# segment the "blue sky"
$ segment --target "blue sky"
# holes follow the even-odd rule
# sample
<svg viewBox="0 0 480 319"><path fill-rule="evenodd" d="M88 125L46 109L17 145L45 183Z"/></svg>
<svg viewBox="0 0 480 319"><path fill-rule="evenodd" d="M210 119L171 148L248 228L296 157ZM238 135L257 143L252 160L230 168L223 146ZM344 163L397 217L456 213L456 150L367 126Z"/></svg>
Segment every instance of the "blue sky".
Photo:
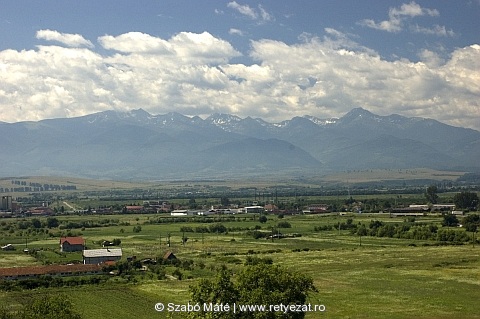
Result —
<svg viewBox="0 0 480 319"><path fill-rule="evenodd" d="M188 115L207 116L216 112L256 117L275 122L306 114L324 118L341 116L358 105L380 115L396 113L406 116L430 117L454 125L480 129L480 0L452 1L323 1L319 0L303 1L90 1L8 1L2 0L0 7L0 121L11 122L49 118L78 116L110 109L125 111L142 107L154 115L175 111Z"/></svg>

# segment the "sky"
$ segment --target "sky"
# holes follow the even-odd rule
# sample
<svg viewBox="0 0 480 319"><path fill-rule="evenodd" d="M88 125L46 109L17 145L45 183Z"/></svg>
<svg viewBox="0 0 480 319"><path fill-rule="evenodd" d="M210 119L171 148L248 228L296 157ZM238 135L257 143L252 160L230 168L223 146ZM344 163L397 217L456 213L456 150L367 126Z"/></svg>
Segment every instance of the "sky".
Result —
<svg viewBox="0 0 480 319"><path fill-rule="evenodd" d="M0 122L36 121L49 118L74 117L109 110L125 111L141 108L155 115L176 112L186 115L206 117L214 113L226 113L244 117L259 117L272 123L306 115L322 118L340 117L353 108L362 107L378 115L400 114L404 116L432 118L448 124L480 130L480 0L395 1L391 0L274 0L258 1L138 0L134 1L116 0L0 0Z"/></svg>

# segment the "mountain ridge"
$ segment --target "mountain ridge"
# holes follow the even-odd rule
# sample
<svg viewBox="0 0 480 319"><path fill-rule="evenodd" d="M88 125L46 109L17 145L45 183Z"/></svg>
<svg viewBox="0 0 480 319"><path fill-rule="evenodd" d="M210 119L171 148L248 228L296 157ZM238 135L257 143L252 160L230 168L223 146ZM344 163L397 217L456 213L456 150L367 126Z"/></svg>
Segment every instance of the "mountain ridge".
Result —
<svg viewBox="0 0 480 319"><path fill-rule="evenodd" d="M0 122L0 149L4 150L0 155L0 175L7 176L35 175L41 172L60 172L79 177L92 177L130 179L192 178L236 176L248 172L252 177L285 172L298 175L317 174L353 169L396 168L413 168L452 169L468 171L480 170L480 163L475 159L480 153L480 132L470 129L451 126L428 118L406 117L396 114L380 116L358 106L340 118L321 119L307 115L276 123L269 123L260 118L241 118L235 115L215 113L203 119L197 116L189 117L176 112L155 116L140 108L125 112L110 110L73 118L50 119L12 123Z"/></svg>

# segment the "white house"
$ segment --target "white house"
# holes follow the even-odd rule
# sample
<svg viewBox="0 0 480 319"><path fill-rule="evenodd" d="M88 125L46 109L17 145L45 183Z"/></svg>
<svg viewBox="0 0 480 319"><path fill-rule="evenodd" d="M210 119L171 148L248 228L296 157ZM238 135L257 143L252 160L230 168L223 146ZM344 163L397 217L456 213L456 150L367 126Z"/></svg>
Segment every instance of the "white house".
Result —
<svg viewBox="0 0 480 319"><path fill-rule="evenodd" d="M171 216L186 216L188 215L188 211L186 210L175 210L171 212Z"/></svg>
<svg viewBox="0 0 480 319"><path fill-rule="evenodd" d="M244 207L245 214L246 213L264 213L265 211L264 207L260 206L246 206L248 207Z"/></svg>

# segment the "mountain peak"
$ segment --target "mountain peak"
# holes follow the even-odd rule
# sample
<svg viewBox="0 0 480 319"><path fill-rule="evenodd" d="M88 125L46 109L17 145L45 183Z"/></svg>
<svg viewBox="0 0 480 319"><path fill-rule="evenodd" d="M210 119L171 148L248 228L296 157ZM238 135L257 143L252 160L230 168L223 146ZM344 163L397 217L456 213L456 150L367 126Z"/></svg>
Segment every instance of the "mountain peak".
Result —
<svg viewBox="0 0 480 319"><path fill-rule="evenodd" d="M367 110L360 107L358 107L353 109L343 116L342 119L346 118L350 118L365 117L370 117L374 116L374 114Z"/></svg>
<svg viewBox="0 0 480 319"><path fill-rule="evenodd" d="M339 120L338 118L334 118L322 119L312 116L308 115L304 115L303 118L307 119L316 124L316 125L323 126L334 124Z"/></svg>
<svg viewBox="0 0 480 319"><path fill-rule="evenodd" d="M365 121L369 122L373 120L374 121L381 121L381 117L372 113L369 111L360 107L353 109L347 113L342 117L339 119L338 124L349 124L355 122L365 122Z"/></svg>
<svg viewBox="0 0 480 319"><path fill-rule="evenodd" d="M237 116L228 114L220 113L214 113L205 120L217 126L221 126L228 125L233 123L237 123L241 121L241 118Z"/></svg>
<svg viewBox="0 0 480 319"><path fill-rule="evenodd" d="M128 112L127 114L128 114L135 117L142 117L147 118L151 117L151 114L144 110L145 109L140 108L139 109L135 109Z"/></svg>

